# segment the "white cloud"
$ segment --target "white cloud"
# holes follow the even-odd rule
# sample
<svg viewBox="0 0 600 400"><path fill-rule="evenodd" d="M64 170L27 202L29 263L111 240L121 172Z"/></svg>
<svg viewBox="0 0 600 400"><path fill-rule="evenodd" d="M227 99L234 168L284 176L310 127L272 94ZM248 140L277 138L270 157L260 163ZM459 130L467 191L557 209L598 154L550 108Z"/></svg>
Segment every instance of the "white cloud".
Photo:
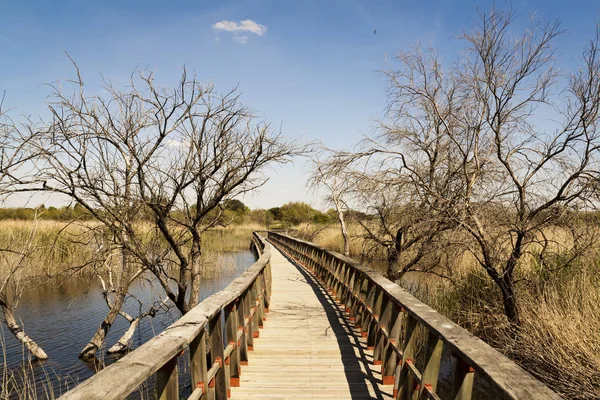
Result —
<svg viewBox="0 0 600 400"><path fill-rule="evenodd" d="M189 141L182 141L174 139L170 139L166 141L167 146L177 148L189 147Z"/></svg>
<svg viewBox="0 0 600 400"><path fill-rule="evenodd" d="M264 25L259 24L253 20L247 19L239 22L223 20L212 25L212 28L217 31L234 32L233 40L244 45L247 41L249 36L239 35L239 33L252 33L258 36L263 36L267 31L268 27Z"/></svg>
<svg viewBox="0 0 600 400"><path fill-rule="evenodd" d="M240 36L234 35L233 38L233 40L241 44L246 44L248 40L248 36Z"/></svg>

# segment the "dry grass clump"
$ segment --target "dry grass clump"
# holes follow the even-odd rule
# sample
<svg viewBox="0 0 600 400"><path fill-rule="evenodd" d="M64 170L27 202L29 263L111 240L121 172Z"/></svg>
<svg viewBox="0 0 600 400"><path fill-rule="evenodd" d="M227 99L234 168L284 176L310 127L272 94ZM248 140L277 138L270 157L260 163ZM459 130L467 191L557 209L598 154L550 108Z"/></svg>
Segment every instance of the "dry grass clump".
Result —
<svg viewBox="0 0 600 400"><path fill-rule="evenodd" d="M53 379L50 375L54 375L54 371L49 371L41 365L42 376L39 376L39 372L36 380L36 370L38 366L34 366L33 362L30 357L25 357L26 352L23 351L24 358L18 367L10 370L7 363L3 362L0 367L0 399L21 399L26 400L51 399L55 399ZM6 360L6 350L4 332L2 325L0 325L0 354L2 360ZM60 376L55 376L57 382L61 382Z"/></svg>
<svg viewBox="0 0 600 400"><path fill-rule="evenodd" d="M541 290L522 289L521 298L522 327L512 341L510 336L500 335L499 342L505 344L508 353L532 373L569 399L600 399L600 269L596 263L589 266L574 265L569 273L543 286Z"/></svg>
<svg viewBox="0 0 600 400"><path fill-rule="evenodd" d="M219 227L205 232L202 238L205 251L210 252L231 252L248 249L251 241L253 231L264 229L264 227L258 224L248 223L249 224L237 225L232 225L225 227Z"/></svg>
<svg viewBox="0 0 600 400"><path fill-rule="evenodd" d="M232 253L242 250L249 249L253 230L261 230L261 226L254 224L244 224L235 226L221 227L205 232L202 238L203 242L202 263L202 274L204 278L214 277L223 271L230 271L235 269L237 265L236 255Z"/></svg>
<svg viewBox="0 0 600 400"><path fill-rule="evenodd" d="M327 249L342 253L344 248L343 237L337 224L320 225L310 224L301 224L292 230L294 236L314 243ZM385 262L383 262L385 256L383 250L374 255L373 249L369 248L363 238L365 234L364 229L357 223L348 223L347 227L350 240L350 256L367 264L376 269L385 270Z"/></svg>

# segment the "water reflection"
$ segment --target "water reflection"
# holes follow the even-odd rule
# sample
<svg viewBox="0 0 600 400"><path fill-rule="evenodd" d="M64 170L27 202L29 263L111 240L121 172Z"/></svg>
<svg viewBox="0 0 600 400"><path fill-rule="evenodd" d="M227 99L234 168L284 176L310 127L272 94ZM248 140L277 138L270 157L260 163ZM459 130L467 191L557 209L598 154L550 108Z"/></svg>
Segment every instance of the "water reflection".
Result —
<svg viewBox="0 0 600 400"><path fill-rule="evenodd" d="M38 383L51 381L55 394L64 393L66 387L73 387L74 383L83 381L94 373L96 368L92 362L86 363L78 358L79 352L89 340L106 314L108 309L100 292L98 283L95 279L72 278L58 286L54 284L46 284L33 291L25 293L19 304L17 315L25 330L48 354L50 358L46 361L33 363L33 373ZM204 279L199 298L203 299L221 290L253 263L256 259L253 253L249 250L224 255L235 260L223 263L233 267L223 269L220 273ZM133 340L134 349L156 335L178 318L177 310L173 309L168 312L161 312L154 318L146 318L141 322ZM2 363L14 370L24 363L24 352L21 345L8 331L4 330L4 343L2 351ZM142 281L131 288L130 292L143 302L160 301L160 296L149 282ZM109 332L106 342L107 348L116 342L130 325L124 318L119 317ZM123 309L133 315L139 314L139 303L134 299L129 299ZM117 360L118 356L104 354L102 362L109 364Z"/></svg>

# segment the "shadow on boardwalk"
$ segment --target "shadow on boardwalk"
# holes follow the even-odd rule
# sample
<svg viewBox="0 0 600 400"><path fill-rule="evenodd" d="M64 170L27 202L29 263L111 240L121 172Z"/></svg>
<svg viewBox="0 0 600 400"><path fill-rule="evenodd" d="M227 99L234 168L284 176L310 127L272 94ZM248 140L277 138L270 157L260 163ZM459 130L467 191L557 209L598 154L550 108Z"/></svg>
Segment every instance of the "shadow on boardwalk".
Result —
<svg viewBox="0 0 600 400"><path fill-rule="evenodd" d="M324 286L309 272L285 254L288 261L297 268L314 292L323 307L339 346L342 358L342 362L353 399L392 399L393 385L381 387L382 383L379 367L373 365L372 351L367 351L365 339L360 338L359 334L350 324L348 320L344 315L342 310Z"/></svg>

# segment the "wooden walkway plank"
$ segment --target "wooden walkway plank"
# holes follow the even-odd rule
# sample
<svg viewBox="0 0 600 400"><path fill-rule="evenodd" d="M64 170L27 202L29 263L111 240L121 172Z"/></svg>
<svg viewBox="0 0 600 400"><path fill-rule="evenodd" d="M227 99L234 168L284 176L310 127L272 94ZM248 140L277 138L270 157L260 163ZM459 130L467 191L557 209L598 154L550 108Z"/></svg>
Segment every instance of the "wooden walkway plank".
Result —
<svg viewBox="0 0 600 400"><path fill-rule="evenodd" d="M339 307L321 285L305 270L290 263L279 251L271 247L272 290L267 318L258 338L254 339L254 349L249 356L249 365L241 367L240 387L231 387L232 399L287 399L291 398L340 399L391 399L393 387L381 385L380 367L372 364L372 350L367 350L365 341L351 328Z"/></svg>

